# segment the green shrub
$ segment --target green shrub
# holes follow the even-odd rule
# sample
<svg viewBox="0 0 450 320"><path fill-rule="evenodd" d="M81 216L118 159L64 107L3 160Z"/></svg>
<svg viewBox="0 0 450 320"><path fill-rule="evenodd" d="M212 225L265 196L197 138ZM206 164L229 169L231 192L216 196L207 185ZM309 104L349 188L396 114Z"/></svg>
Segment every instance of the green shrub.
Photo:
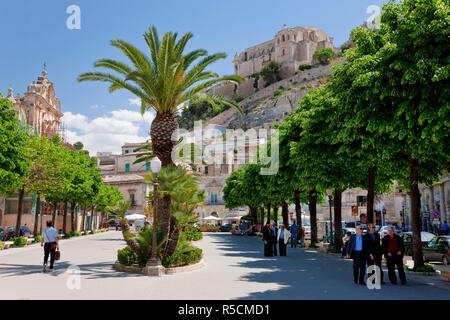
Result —
<svg viewBox="0 0 450 320"><path fill-rule="evenodd" d="M129 266L134 264L138 259L138 258L137 254L133 252L129 246L128 246L123 249L119 250L118 251L117 257L119 262L123 265L125 265Z"/></svg>
<svg viewBox="0 0 450 320"><path fill-rule="evenodd" d="M72 236L70 232L69 233L65 233L63 237L64 239L68 239L69 238Z"/></svg>
<svg viewBox="0 0 450 320"><path fill-rule="evenodd" d="M81 236L81 233L77 231L72 231L71 234L72 237L77 237Z"/></svg>
<svg viewBox="0 0 450 320"><path fill-rule="evenodd" d="M270 61L269 63L264 66L261 70L260 74L263 78L266 83L265 84L266 87L280 80L281 80L280 72L281 70L281 64L275 61Z"/></svg>
<svg viewBox="0 0 450 320"><path fill-rule="evenodd" d="M24 237L16 237L15 239L14 237L14 241L13 245L18 247L22 247L27 245L27 239Z"/></svg>
<svg viewBox="0 0 450 320"><path fill-rule="evenodd" d="M34 237L34 242L37 243L41 242L42 240L42 236L38 235Z"/></svg>
<svg viewBox="0 0 450 320"><path fill-rule="evenodd" d="M87 232L89 232L89 234L94 234L94 232L95 231L91 230Z"/></svg>
<svg viewBox="0 0 450 320"><path fill-rule="evenodd" d="M188 265L198 263L202 258L202 250L200 249L185 243L178 246L173 255L163 258L162 263L164 267L176 267Z"/></svg>
<svg viewBox="0 0 450 320"><path fill-rule="evenodd" d="M285 91L287 91L283 88L280 88L276 90L273 95L275 97L280 95Z"/></svg>
<svg viewBox="0 0 450 320"><path fill-rule="evenodd" d="M320 49L316 51L315 52L313 55L313 61L323 65L327 65L330 64L331 60L335 58L336 56L336 54L333 49L329 48L323 48L325 49Z"/></svg>
<svg viewBox="0 0 450 320"><path fill-rule="evenodd" d="M428 272L432 273L436 272L433 265L426 263L425 264L423 267L419 267L416 269L415 270L410 268L407 266L405 266L405 269L409 271L418 272Z"/></svg>
<svg viewBox="0 0 450 320"><path fill-rule="evenodd" d="M3 248L3 243L4 242L0 241L0 250L4 249Z"/></svg>
<svg viewBox="0 0 450 320"><path fill-rule="evenodd" d="M197 241L202 239L203 237L203 233L198 231L196 231L192 229L187 229L183 232L184 238L187 241Z"/></svg>

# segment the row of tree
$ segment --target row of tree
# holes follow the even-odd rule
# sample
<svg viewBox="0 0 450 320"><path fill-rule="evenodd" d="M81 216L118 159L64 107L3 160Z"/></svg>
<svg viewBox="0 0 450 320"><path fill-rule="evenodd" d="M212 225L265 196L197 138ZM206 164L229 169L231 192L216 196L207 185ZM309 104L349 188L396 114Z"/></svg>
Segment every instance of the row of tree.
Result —
<svg viewBox="0 0 450 320"><path fill-rule="evenodd" d="M448 17L450 12L448 1L434 0L405 0L401 2L391 1L384 5L379 31L358 27L351 32L351 40L355 46L345 52L346 63L333 67L330 81L323 87L309 93L299 103L299 107L279 125L279 139L270 143L279 143L280 161L278 174L271 176L258 175L262 164L248 164L230 176L224 191L224 198L229 208L247 205L254 214L264 204L270 220L270 206L283 206L283 219L287 219L287 207L289 203L296 203L297 222L301 224L300 202L310 203L311 241L317 243L316 204L324 199L327 190L332 189L334 194L335 230L334 244L337 250L342 247L341 202L342 192L348 188L361 187L368 190L367 210L368 222L374 222L374 202L375 192L387 192L395 179L400 182L410 191L413 239L414 269L424 265L420 234L421 228L419 183L431 184L447 171L450 162L449 139L450 115L449 111L450 91L450 29Z"/></svg>
<svg viewBox="0 0 450 320"><path fill-rule="evenodd" d="M75 210L76 206L81 206L83 214L82 227L84 229L86 218L86 210L90 208L92 217L90 221L89 230L96 224L98 212L105 213L107 206L113 206L124 198L117 188L104 184L96 165L96 160L81 150L77 151L64 147L58 135L51 140L46 137L41 137L26 129L17 118L10 101L0 96L0 195L7 197L18 190L18 203L16 229L16 236L19 236L21 223L24 207L24 197L27 193L36 195L36 208L33 234L39 234L42 230L42 221L40 222L41 230L38 230L40 215L42 220L41 201L45 198L46 203L52 204L52 220L55 225L57 209L61 204L63 208L63 233L67 232L69 228L67 218L69 209L71 210L70 230L76 231Z"/></svg>

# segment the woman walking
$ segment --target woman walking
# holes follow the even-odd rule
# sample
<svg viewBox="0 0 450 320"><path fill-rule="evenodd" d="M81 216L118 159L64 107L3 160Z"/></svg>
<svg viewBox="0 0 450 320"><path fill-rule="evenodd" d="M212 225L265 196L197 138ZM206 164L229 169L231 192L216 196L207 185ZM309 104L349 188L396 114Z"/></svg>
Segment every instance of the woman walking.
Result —
<svg viewBox="0 0 450 320"><path fill-rule="evenodd" d="M55 258L55 253L57 249L59 250L58 236L58 232L53 226L52 221L47 221L47 228L43 230L41 244L44 248L44 259L43 272L46 272L47 268L47 263L50 254L50 266L49 271L53 271L54 264Z"/></svg>

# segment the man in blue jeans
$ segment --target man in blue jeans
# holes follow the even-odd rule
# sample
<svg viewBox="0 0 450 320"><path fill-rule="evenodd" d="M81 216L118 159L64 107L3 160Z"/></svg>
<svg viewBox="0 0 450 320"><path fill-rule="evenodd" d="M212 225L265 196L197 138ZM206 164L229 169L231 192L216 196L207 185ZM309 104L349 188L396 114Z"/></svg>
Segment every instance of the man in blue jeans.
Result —
<svg viewBox="0 0 450 320"><path fill-rule="evenodd" d="M296 248L297 244L298 227L294 219L293 223L290 228L291 238L291 248Z"/></svg>

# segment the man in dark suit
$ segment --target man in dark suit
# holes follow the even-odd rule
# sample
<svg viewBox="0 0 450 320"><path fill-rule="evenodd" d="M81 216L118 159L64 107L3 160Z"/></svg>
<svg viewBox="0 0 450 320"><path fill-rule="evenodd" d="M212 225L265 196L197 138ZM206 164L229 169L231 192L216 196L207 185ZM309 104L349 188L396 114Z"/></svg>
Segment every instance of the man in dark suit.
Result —
<svg viewBox="0 0 450 320"><path fill-rule="evenodd" d="M368 226L369 233L368 231L367 235L368 237L371 241L371 251L373 255L374 259L369 259L367 262L368 266L375 265L379 267L381 284L384 284L383 279L384 278L382 268L382 257L383 253L381 245L381 241L379 233L376 232L375 226L372 222Z"/></svg>
<svg viewBox="0 0 450 320"><path fill-rule="evenodd" d="M367 235L363 235L363 230L361 226L357 226L356 233L351 236L349 241L347 257L352 258L353 260L353 273L354 283L358 283L358 279L360 285L366 285L365 281L366 263L367 259L374 259L374 258L371 252L371 247L370 240Z"/></svg>
<svg viewBox="0 0 450 320"><path fill-rule="evenodd" d="M405 252L405 247L402 238L396 234L393 227L388 228L388 235L385 236L382 241L382 250L385 256L387 264L388 270L388 274L391 284L397 284L397 278L395 272L395 267L397 267L399 275L402 285L405 285L407 282L404 270L403 261L403 256Z"/></svg>
<svg viewBox="0 0 450 320"><path fill-rule="evenodd" d="M270 223L268 222L267 221L265 226L264 226L262 234L263 234L264 250L264 256L273 256L272 247L272 239L270 227Z"/></svg>
<svg viewBox="0 0 450 320"><path fill-rule="evenodd" d="M278 230L277 225L274 221L271 228L271 241L273 253L274 256L277 256L277 244Z"/></svg>

